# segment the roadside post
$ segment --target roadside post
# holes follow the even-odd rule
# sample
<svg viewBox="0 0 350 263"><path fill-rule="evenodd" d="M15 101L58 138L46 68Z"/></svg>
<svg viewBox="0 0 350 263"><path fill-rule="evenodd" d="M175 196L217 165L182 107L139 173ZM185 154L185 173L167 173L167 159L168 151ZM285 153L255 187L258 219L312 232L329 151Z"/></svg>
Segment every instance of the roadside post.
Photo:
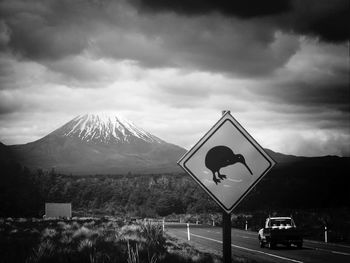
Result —
<svg viewBox="0 0 350 263"><path fill-rule="evenodd" d="M324 229L324 235L325 243L328 243L328 239L327 226L325 226Z"/></svg>
<svg viewBox="0 0 350 263"><path fill-rule="evenodd" d="M178 163L207 193L223 210L222 216L223 220L223 255L224 263L231 263L231 213L234 209L254 187L268 172L275 165L274 161L256 141L238 122L230 113L230 111L223 111L222 116L204 136L188 151L179 159Z"/></svg>
<svg viewBox="0 0 350 263"><path fill-rule="evenodd" d="M188 241L190 241L190 234L189 223L187 223L187 233Z"/></svg>
<svg viewBox="0 0 350 263"><path fill-rule="evenodd" d="M248 229L248 221L246 219L245 224L245 231L249 230Z"/></svg>

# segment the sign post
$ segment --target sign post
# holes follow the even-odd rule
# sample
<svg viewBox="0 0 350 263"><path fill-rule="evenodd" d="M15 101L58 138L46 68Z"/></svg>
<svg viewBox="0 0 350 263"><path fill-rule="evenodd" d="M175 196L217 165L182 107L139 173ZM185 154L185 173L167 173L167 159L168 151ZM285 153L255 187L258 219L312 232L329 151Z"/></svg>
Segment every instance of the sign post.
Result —
<svg viewBox="0 0 350 263"><path fill-rule="evenodd" d="M223 262L226 263L231 263L231 214L229 214L224 211L222 212L223 220L223 226L222 230L223 238Z"/></svg>
<svg viewBox="0 0 350 263"><path fill-rule="evenodd" d="M226 213L228 212L224 211L222 213L222 226L223 246L223 262L226 263L231 263L232 258L231 247L231 213ZM224 116L226 112L227 111L222 111L222 116Z"/></svg>
<svg viewBox="0 0 350 263"><path fill-rule="evenodd" d="M187 152L181 157L178 163L208 194L223 210L223 253L224 263L231 262L231 213L234 209L273 166L276 165L274 161L243 127L233 118L229 111L222 111L223 115L215 125Z"/></svg>

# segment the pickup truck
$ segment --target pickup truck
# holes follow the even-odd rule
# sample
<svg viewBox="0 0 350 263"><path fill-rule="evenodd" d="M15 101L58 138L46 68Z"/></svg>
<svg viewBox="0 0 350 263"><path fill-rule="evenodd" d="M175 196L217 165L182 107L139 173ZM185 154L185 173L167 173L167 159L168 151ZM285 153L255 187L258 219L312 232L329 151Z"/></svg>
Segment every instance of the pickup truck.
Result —
<svg viewBox="0 0 350 263"><path fill-rule="evenodd" d="M296 226L293 219L290 217L268 217L265 223L265 227L259 230L258 235L259 243L262 248L266 246L271 249L275 248L277 244L285 245L289 247L293 244L299 248L302 248L303 244L303 238L300 230Z"/></svg>

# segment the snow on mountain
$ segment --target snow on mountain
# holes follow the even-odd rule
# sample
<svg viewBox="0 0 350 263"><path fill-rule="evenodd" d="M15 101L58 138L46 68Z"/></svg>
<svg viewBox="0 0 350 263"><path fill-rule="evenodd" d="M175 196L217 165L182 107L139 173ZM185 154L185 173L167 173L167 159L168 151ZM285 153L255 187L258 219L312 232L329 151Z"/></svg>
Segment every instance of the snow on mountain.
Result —
<svg viewBox="0 0 350 263"><path fill-rule="evenodd" d="M107 144L112 143L133 143L137 140L141 140L150 143L163 143L164 141L140 128L130 121L123 117L108 113L91 113L78 116L69 122L60 129L61 136L73 137L77 137L84 141L94 143L103 143Z"/></svg>
<svg viewBox="0 0 350 263"><path fill-rule="evenodd" d="M106 113L90 113L78 116L59 128L42 138L36 141L27 144L10 146L11 150L16 156L17 160L26 166L35 169L39 168L46 169L54 169L59 172L77 174L116 174L132 172L133 173L152 173L179 172L180 170L176 163L186 150L180 147L166 142L144 130L125 118L118 115Z"/></svg>

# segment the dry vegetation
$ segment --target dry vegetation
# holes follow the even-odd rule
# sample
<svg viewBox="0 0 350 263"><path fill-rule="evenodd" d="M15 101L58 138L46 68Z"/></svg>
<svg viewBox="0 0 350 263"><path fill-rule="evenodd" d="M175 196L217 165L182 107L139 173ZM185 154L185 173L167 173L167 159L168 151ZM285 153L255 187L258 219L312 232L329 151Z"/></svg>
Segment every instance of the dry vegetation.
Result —
<svg viewBox="0 0 350 263"><path fill-rule="evenodd" d="M128 224L115 218L74 218L70 220L41 220L33 218L29 219L22 218L16 219L9 218L0 220L0 256L1 262L24 262L28 263L41 262L59 263L72 262L113 262L144 263L179 262L220 262L219 258L199 251L185 243L178 242L163 233L161 225L153 223L143 222Z"/></svg>

